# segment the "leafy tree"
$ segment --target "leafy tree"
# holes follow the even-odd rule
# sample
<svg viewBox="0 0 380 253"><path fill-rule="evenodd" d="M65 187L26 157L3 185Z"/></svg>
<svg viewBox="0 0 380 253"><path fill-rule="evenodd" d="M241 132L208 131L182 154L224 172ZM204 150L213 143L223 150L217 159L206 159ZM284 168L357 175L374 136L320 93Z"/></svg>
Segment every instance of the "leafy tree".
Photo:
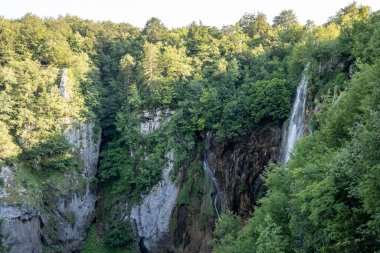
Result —
<svg viewBox="0 0 380 253"><path fill-rule="evenodd" d="M287 30L292 29L296 26L298 22L295 14L293 10L282 10L279 15L275 16L273 20L273 27L278 28L286 29Z"/></svg>
<svg viewBox="0 0 380 253"><path fill-rule="evenodd" d="M282 121L288 117L288 109L286 109L290 107L289 99L290 95L289 91L286 86L287 85L286 80L276 78L269 81L258 81L251 85L250 96L250 110L253 117L256 122L263 120L269 119L273 121L279 120Z"/></svg>
<svg viewBox="0 0 380 253"><path fill-rule="evenodd" d="M221 247L224 251L223 247L227 245L232 243L237 238L238 232L241 228L241 220L239 216L235 214L230 211L226 211L228 212L222 214L220 219L216 225L214 232L213 231L214 238L211 242L211 244L214 248L215 253L216 252L224 252L219 250Z"/></svg>
<svg viewBox="0 0 380 253"><path fill-rule="evenodd" d="M185 79L190 76L192 69L190 63L190 59L186 55L185 47L179 49L169 46L164 48L164 52L162 54L160 58L161 67L164 75L169 78L179 79L181 80Z"/></svg>
<svg viewBox="0 0 380 253"><path fill-rule="evenodd" d="M354 2L339 10L339 12L333 17L331 17L329 21L337 24L341 26L346 27L352 26L353 23L357 21L365 20L370 12L370 8L367 6L357 6L357 2Z"/></svg>
<svg viewBox="0 0 380 253"><path fill-rule="evenodd" d="M122 247L130 246L135 240L133 233L131 228L124 224L117 224L115 228L111 230L105 235L104 240L106 244L113 248L119 247L124 248Z"/></svg>
<svg viewBox="0 0 380 253"><path fill-rule="evenodd" d="M270 25L267 21L266 15L263 13L259 12L254 14L250 14L246 13L239 21L239 25L242 27L243 31L247 34L252 38L261 38L267 36L267 35L271 29Z"/></svg>
<svg viewBox="0 0 380 253"><path fill-rule="evenodd" d="M153 44L147 43L145 43L143 49L143 56L142 65L145 83L149 86L154 80L159 78L160 76L160 71L158 63L160 54L160 51L158 46Z"/></svg>
<svg viewBox="0 0 380 253"><path fill-rule="evenodd" d="M142 32L147 38L147 41L150 43L156 43L159 41L161 41L166 37L168 30L162 22L158 18L152 17L154 18L149 19L145 25L145 26Z"/></svg>
<svg viewBox="0 0 380 253"><path fill-rule="evenodd" d="M134 57L129 54L127 54L123 56L120 61L120 71L123 77L124 83L127 87L132 83L134 71L136 64Z"/></svg>
<svg viewBox="0 0 380 253"><path fill-rule="evenodd" d="M132 84L130 87L130 95L128 97L128 102L130 106L134 109L139 107L141 105L142 101L139 94L136 84Z"/></svg>
<svg viewBox="0 0 380 253"><path fill-rule="evenodd" d="M258 227L259 235L256 242L256 252L260 253L271 252L281 253L286 252L287 245L286 245L285 241L282 236L280 228L275 224L269 215L267 215L264 221L266 226Z"/></svg>
<svg viewBox="0 0 380 253"><path fill-rule="evenodd" d="M0 121L0 162L3 160L13 157L18 157L16 156L20 153L20 149L14 142L11 135L10 136L9 130L6 125L6 124Z"/></svg>
<svg viewBox="0 0 380 253"><path fill-rule="evenodd" d="M42 143L37 146L32 147L27 150L23 151L23 159L29 163L30 167L36 170L42 170L46 171L51 170L59 170L63 171L68 168L72 168L77 166L77 162L74 155L72 153L72 145L68 143L64 136L55 135L49 138L46 142Z"/></svg>

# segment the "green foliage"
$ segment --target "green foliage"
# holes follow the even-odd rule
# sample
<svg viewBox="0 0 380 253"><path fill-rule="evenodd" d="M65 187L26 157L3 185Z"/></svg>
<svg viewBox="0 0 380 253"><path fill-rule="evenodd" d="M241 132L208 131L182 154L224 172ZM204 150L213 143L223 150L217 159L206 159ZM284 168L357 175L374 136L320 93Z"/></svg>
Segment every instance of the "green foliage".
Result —
<svg viewBox="0 0 380 253"><path fill-rule="evenodd" d="M293 10L283 10L279 15L275 16L273 21L273 25L275 28L278 27L285 29L290 29L296 26L297 22L297 19L295 14Z"/></svg>
<svg viewBox="0 0 380 253"><path fill-rule="evenodd" d="M213 234L214 238L210 243L214 248L214 252L226 252L224 251L219 251L218 248L222 248L226 245L230 244L235 240L236 240L238 233L241 228L241 220L239 216L235 214L234 215L231 211L227 211L221 215L221 217L216 226ZM222 249L225 250L227 249Z"/></svg>
<svg viewBox="0 0 380 253"><path fill-rule="evenodd" d="M139 121L136 115L124 111L125 113L119 113L117 121L118 130L122 137L117 141L108 143L107 149L102 152L100 166L100 177L104 180L118 180L113 186L114 194L123 194L130 191L130 197L138 199L141 193L144 193L160 179L161 172L166 162L164 157L167 151L169 151L169 147L165 147L165 142L159 138L166 138L164 137L159 137L158 133L154 133L146 135L141 134L138 127Z"/></svg>
<svg viewBox="0 0 380 253"><path fill-rule="evenodd" d="M339 10L337 14L334 17L330 18L330 22L333 22L343 27L352 26L353 23L359 21L365 20L367 18L370 11L370 7L368 6L357 6L356 2L354 2Z"/></svg>
<svg viewBox="0 0 380 253"><path fill-rule="evenodd" d="M203 186L204 188L204 182L205 181L200 178L203 174L203 172L202 168L200 164L194 164L196 165L191 165L187 170L186 179L183 183L180 191L178 195L177 205L191 205L191 198L194 197L203 197L204 191Z"/></svg>
<svg viewBox="0 0 380 253"><path fill-rule="evenodd" d="M70 211L67 211L63 213L63 215L67 221L73 225L74 225L76 220L75 213Z"/></svg>
<svg viewBox="0 0 380 253"><path fill-rule="evenodd" d="M97 235L96 230L96 226L93 224L90 228L84 245L82 251L81 249L81 253L130 253L135 252L134 250L117 248L110 248L105 245L103 240Z"/></svg>
<svg viewBox="0 0 380 253"><path fill-rule="evenodd" d="M53 136L45 142L31 148L23 152L23 160L27 162L32 169L39 170L59 170L63 171L67 168L72 168L77 166L75 157L72 153L72 145L68 143L64 136Z"/></svg>
<svg viewBox="0 0 380 253"><path fill-rule="evenodd" d="M270 216L266 216L264 222L265 220L265 225L261 227L259 227L260 231L259 235L256 242L256 252L264 253L265 252L273 252L282 253L286 251L287 246L285 241L281 234L281 230L280 229L272 220Z"/></svg>
<svg viewBox="0 0 380 253"><path fill-rule="evenodd" d="M0 19L0 163L19 161L21 166L17 183L39 194L42 186L55 189L54 184L66 187L69 182L62 179L66 172L74 172L78 165L77 152L63 136L65 131L73 122L100 119L103 137L99 174L100 181L106 185L107 199L104 209L108 211L105 221L109 228L104 240L99 239L93 226L84 252L118 252L118 248L107 251L106 246L123 247L133 244L129 226L114 223L119 219L117 205L123 201L135 202L159 181L170 151L174 151L174 178L179 169L188 173L179 195L179 203L190 206L192 196L204 194L199 180L195 180L200 169L189 168L189 162L200 153L200 143L208 131L214 131L219 139L232 138L268 124L281 125L288 116L295 87L306 64L310 62L309 77L309 96L316 99L307 106L318 106L319 110L309 123L315 132L299 142L287 170L281 170L270 164L266 178L268 191L246 226L240 230L240 219L231 213L224 214L216 227L213 245L216 252L371 252L379 249L379 176L378 155L379 89L380 23L379 12L370 13L369 8L352 3L341 10L324 25L299 24L293 11L285 10L275 17L271 27L263 13L245 14L237 24L220 29L194 23L186 27L168 30L157 17L150 19L142 31L128 24L114 24L110 22L93 22L70 16L43 20L29 13L18 20ZM140 132L140 124L152 120L143 116L145 111L155 112L159 109L170 113L161 113L160 128L147 134ZM63 72L69 77L64 90L69 96L63 99L61 81ZM205 213L201 223L208 221Z"/></svg>
<svg viewBox="0 0 380 253"><path fill-rule="evenodd" d="M251 85L250 92L250 110L252 114L255 121L259 122L263 120L269 120L273 122L277 120L282 121L286 119L288 115L288 108L290 107L290 103L289 99L290 95L289 89L287 89L287 85L286 80L275 78L269 81L258 81Z"/></svg>
<svg viewBox="0 0 380 253"><path fill-rule="evenodd" d="M115 226L117 227L112 228L106 233L104 237L104 241L106 245L111 247L112 248L124 248L134 243L135 239L133 232L131 227L126 225L127 224L120 223Z"/></svg>
<svg viewBox="0 0 380 253"><path fill-rule="evenodd" d="M267 21L266 15L263 13L258 12L260 13L252 14L247 14L249 13L244 14L242 18L239 20L239 24L245 33L249 35L251 38L255 39L255 41L257 45L265 43L269 32L271 31L271 27Z"/></svg>
<svg viewBox="0 0 380 253"><path fill-rule="evenodd" d="M4 123L0 121L0 133L2 133L0 136L0 163L4 160L12 157L16 157L20 152L20 148L14 143L12 136L11 136L7 127Z"/></svg>
<svg viewBox="0 0 380 253"><path fill-rule="evenodd" d="M157 18L153 17L147 21L143 30L143 35L145 35L147 40L151 43L155 43L164 39L168 31L168 30L162 22Z"/></svg>
<svg viewBox="0 0 380 253"><path fill-rule="evenodd" d="M240 231L237 240L233 240L226 245L219 244L221 252L225 251L231 248L237 248L241 252L249 252L249 247L254 247L256 252L375 252L380 250L378 208L379 185L378 181L380 156L377 148L380 142L379 128L380 92L379 73L380 62L373 65L362 66L360 71L353 76L346 91L340 95L339 99L328 106L318 117L320 124L320 129L310 136L306 137L297 144L296 149L290 161L287 165L287 170L271 166L267 171L266 182L268 189L267 196L260 200L260 206L256 208L254 213L248 224Z"/></svg>
<svg viewBox="0 0 380 253"><path fill-rule="evenodd" d="M301 70L302 62L311 62L310 77L310 92L316 98L319 109L313 116L309 125L313 125L313 134L303 138L297 144L291 159L285 169L270 165L266 170L265 182L268 189L265 197L260 200L247 224L228 243L222 242L213 245L216 252L376 252L380 250L378 213L379 207L379 168L380 156L378 151L379 139L380 64L375 55L378 48L372 39L377 38L376 28L379 24L378 12L368 16L368 9L352 4L342 10L326 26L314 28L311 41L296 46L290 59L290 69L296 77ZM342 68L339 64L351 65L351 70ZM344 29L343 34L339 34L339 29ZM364 50L371 47L371 52Z"/></svg>

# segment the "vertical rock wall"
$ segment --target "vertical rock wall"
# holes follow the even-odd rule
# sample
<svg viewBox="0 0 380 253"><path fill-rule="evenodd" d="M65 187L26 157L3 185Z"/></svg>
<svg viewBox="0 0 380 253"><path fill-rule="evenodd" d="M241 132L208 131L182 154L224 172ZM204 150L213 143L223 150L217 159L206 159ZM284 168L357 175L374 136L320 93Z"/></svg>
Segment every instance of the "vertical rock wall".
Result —
<svg viewBox="0 0 380 253"><path fill-rule="evenodd" d="M2 220L1 225L2 242L5 252L14 253L22 253L27 252L38 253L42 253L42 247L40 239L40 231L41 233L40 225L39 212L35 210L30 210L27 205L18 206L14 206L2 205L0 208L0 219Z"/></svg>
<svg viewBox="0 0 380 253"><path fill-rule="evenodd" d="M52 210L53 215L49 215L47 219L53 219L54 228L58 231L58 238L52 238L50 234L43 232L44 238L48 243L64 249L69 252L79 249L86 237L86 231L95 216L95 212L96 192L91 187L91 181L95 179L99 154L100 139L101 135L100 131L94 133L95 123L79 123L71 127L66 133L66 137L69 142L75 146L80 155L81 165L81 175L84 182L84 189L78 189L73 191L67 195L62 195L55 199Z"/></svg>
<svg viewBox="0 0 380 253"><path fill-rule="evenodd" d="M46 187L44 183L26 182L29 172L24 168L18 168L16 164L12 166L2 166L0 174L2 181L0 188L0 214L1 224L0 229L5 252L18 253L42 253L42 245L50 247L53 252L78 252L86 236L86 230L94 218L96 195L91 183L95 178L99 156L99 150L101 134L93 122L75 122L65 132L66 139L75 147L73 153L78 155L79 169L71 168L56 178L64 183ZM68 70L63 68L59 89L63 100L71 100L71 95L68 83ZM69 123L74 121L65 117L62 122Z"/></svg>
<svg viewBox="0 0 380 253"><path fill-rule="evenodd" d="M151 189L149 193L143 196L139 204L133 205L130 213L126 219L130 221L139 241L140 248L149 252L156 252L158 245L170 235L170 224L172 211L175 205L178 193L178 188L175 182L170 179L170 173L173 168L173 160L174 152L172 151L166 155L167 163L162 173L162 180ZM143 113L144 120L140 125L140 132L143 134L149 134L160 127L160 121L165 120L169 120L172 113L171 111L167 110L163 112L160 110L156 110L152 113L146 112Z"/></svg>
<svg viewBox="0 0 380 253"><path fill-rule="evenodd" d="M244 219L248 218L253 210L253 206L258 198L261 197L263 190L261 175L265 167L270 161L274 162L278 162L280 157L281 135L281 128L274 126L252 131L243 137L235 138L230 140L218 142L213 135L209 148L208 159L210 166L213 170L215 176L221 184L222 190L226 193L229 208L240 215Z"/></svg>
<svg viewBox="0 0 380 253"><path fill-rule="evenodd" d="M129 218L140 242L140 248L142 245L150 252L154 252L158 243L168 237L170 232L170 228L171 214L176 202L178 191L176 184L170 179L169 174L173 167L173 152L170 152L167 156L168 161L166 167L162 173L162 180L152 188L150 192L142 198L141 203L133 206Z"/></svg>
<svg viewBox="0 0 380 253"><path fill-rule="evenodd" d="M270 161L274 162L278 162L280 157L281 129L276 126L268 126L264 128L252 130L243 136L223 141L217 141L214 134L209 135L206 142L206 147L205 157L198 157L197 159L203 159L209 163L209 168L212 174L218 182L220 187L219 191L225 195L228 208L239 215L244 219L248 219L253 211L253 207L258 198L262 196L264 189L263 182L261 176L266 166ZM197 196L191 196L190 203L177 205L175 218L176 229L173 233L171 244L176 247L172 252L197 252L208 253L212 250L208 243L212 238L215 222L218 217L215 213L213 218L205 208L210 201L210 197L205 190L204 195L201 199ZM215 212L213 206L211 206L211 211ZM206 184L210 180L204 180Z"/></svg>

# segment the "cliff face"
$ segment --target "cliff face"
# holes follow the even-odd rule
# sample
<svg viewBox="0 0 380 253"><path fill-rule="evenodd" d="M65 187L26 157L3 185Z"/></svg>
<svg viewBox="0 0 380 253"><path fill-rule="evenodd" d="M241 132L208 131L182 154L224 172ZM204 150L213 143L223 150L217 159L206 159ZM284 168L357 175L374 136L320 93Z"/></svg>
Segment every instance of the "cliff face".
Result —
<svg viewBox="0 0 380 253"><path fill-rule="evenodd" d="M270 161L274 162L278 162L280 155L281 131L280 127L268 127L258 130L252 131L245 136L230 140L220 142L216 141L215 136L212 136L211 141L205 146L209 150L207 158L213 171L215 176L220 183L227 198L229 209L237 213L244 219L248 218L257 199L261 196L263 191L261 175L265 167Z"/></svg>
<svg viewBox="0 0 380 253"><path fill-rule="evenodd" d="M39 212L36 210L30 210L27 205L19 206L12 206L4 205L0 207L0 217L2 220L1 233L3 238L2 243L4 248L6 252L13 253L29 252L38 253L42 252L42 246L40 240L40 234L41 230L40 225Z"/></svg>
<svg viewBox="0 0 380 253"><path fill-rule="evenodd" d="M173 160L174 152L172 151L166 154L167 165L162 172L162 180L151 189L149 193L142 196L140 203L135 204L131 207L130 212L127 210L126 220L131 222L134 231L138 240L140 249L143 252L156 252L158 246L170 235L170 222L171 214L176 202L178 192L178 188L175 182L170 179L170 173L173 168ZM170 120L172 113L171 111L167 110L163 112L158 109L152 113L144 111L143 115L143 120L140 126L140 132L144 135L151 133L159 128L161 124L164 121ZM135 153L131 150L131 156Z"/></svg>
<svg viewBox="0 0 380 253"><path fill-rule="evenodd" d="M16 162L11 166L3 166L0 170L2 182L0 186L0 217L1 221L0 229L3 247L5 252L18 253L30 252L34 253L47 252L78 252L86 236L86 231L94 217L96 196L95 187L90 186L95 178L99 156L99 149L101 132L94 122L78 121L64 117L61 122L71 123L64 133L66 140L73 145L72 154L76 159L77 165L69 166L63 171L48 170L44 171L32 171L21 162ZM59 90L64 101L71 99L71 93L67 84L67 70L62 70L61 81L59 85Z"/></svg>
<svg viewBox="0 0 380 253"><path fill-rule="evenodd" d="M257 200L263 193L263 182L261 178L262 173L265 167L270 161L274 162L278 162L280 157L281 135L281 128L273 126L252 131L241 137L223 141L217 141L214 134L209 137L205 146L206 150L204 159L208 162L209 168L220 186L222 195L226 198L228 209L240 215L243 219L247 219L250 215ZM197 170L193 176L192 182L189 187L189 177L182 183L181 190L175 211L172 218L175 225L172 230L172 244L175 248L170 250L174 252L212 252L207 242L212 239L212 234L217 216L215 212L216 206L218 201L215 201L216 192L210 187L209 178L203 170ZM190 188L191 193L188 201L181 201L182 192L186 192L185 188ZM197 165L202 166L201 157L198 157ZM201 186L197 186L200 182ZM196 189L202 187L197 191Z"/></svg>
<svg viewBox="0 0 380 253"><path fill-rule="evenodd" d="M156 186L154 186L150 192L142 198L141 203L133 206L129 218L132 222L132 226L139 240L139 246L142 251L154 252L158 243L168 237L170 230L170 219L173 207L177 197L178 189L175 183L170 179L169 174L173 167L173 153L171 153L167 156L168 162L167 167L163 170L162 179Z"/></svg>
<svg viewBox="0 0 380 253"><path fill-rule="evenodd" d="M69 252L78 251L86 235L86 230L95 215L95 207L96 195L90 184L95 177L99 152L100 132L94 133L95 125L91 123L81 123L67 131L66 137L76 148L80 162L80 171L72 171L64 175L62 180L67 180L68 184L58 185L54 187L42 188L40 194L33 196L34 192L26 187L22 186L21 176L22 168L5 166L0 170L4 182L1 191L2 202L0 210L2 242L5 252L18 253L31 252L42 253L42 244L58 251ZM70 187L66 190L61 186Z"/></svg>
<svg viewBox="0 0 380 253"><path fill-rule="evenodd" d="M50 246L64 249L68 252L79 250L86 236L86 231L95 215L95 210L96 194L90 182L95 179L97 168L97 164L99 156L100 132L95 132L95 123L83 123L69 129L66 134L68 141L76 147L81 161L81 174L79 178L80 182L76 182L82 187L78 189L74 188L66 194L60 194L46 203L44 210L48 211L41 215L43 223L42 236L43 240Z"/></svg>

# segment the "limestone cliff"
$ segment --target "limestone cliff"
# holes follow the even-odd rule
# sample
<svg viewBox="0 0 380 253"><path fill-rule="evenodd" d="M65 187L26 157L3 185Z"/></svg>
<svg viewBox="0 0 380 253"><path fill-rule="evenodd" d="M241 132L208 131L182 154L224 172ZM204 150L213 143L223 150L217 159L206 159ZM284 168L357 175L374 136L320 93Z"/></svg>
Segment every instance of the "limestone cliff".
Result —
<svg viewBox="0 0 380 253"><path fill-rule="evenodd" d="M0 169L0 174L2 181L0 188L0 211L2 244L5 252L18 253L31 252L35 253L44 252L78 252L86 236L86 230L94 217L96 196L95 187L91 187L96 175L101 132L93 121L78 120L63 118L61 124L71 123L63 133L67 141L73 145L71 152L76 160L76 165L68 168L64 171L33 171L20 160L16 160L8 165L3 165ZM71 93L67 87L67 70L63 70L59 87L63 99L69 102Z"/></svg>
<svg viewBox="0 0 380 253"><path fill-rule="evenodd" d="M20 171L15 167L5 166L1 168L1 173L4 183L1 189L2 204L0 206L0 217L2 220L1 232L3 240L2 242L6 252L42 252L42 245L70 252L78 250L86 236L86 229L94 217L96 196L94 191L90 186L91 182L94 178L96 173L99 150L100 136L100 132L94 133L95 125L92 123L83 123L67 131L67 137L70 142L75 145L81 162L80 173L66 174L62 180L70 181L70 184L61 184L57 183L57 187L43 187L37 196L32 196L33 190L26 189L27 187L22 186ZM69 186L69 189L61 189L61 185L65 187Z"/></svg>
<svg viewBox="0 0 380 253"><path fill-rule="evenodd" d="M162 180L151 189L148 194L143 195L140 202L132 206L129 213L127 206L127 214L125 219L131 223L139 243L140 250L144 252L156 252L157 249L162 242L170 236L170 224L171 214L176 202L178 192L178 188L175 181L170 178L170 173L173 168L173 158L175 154L172 151L166 154L167 163L162 173ZM158 109L153 112L144 111L142 117L142 121L140 125L140 132L145 135L157 130L163 122L169 120L173 112L169 110L162 111ZM133 155L134 151L131 151L131 155Z"/></svg>
<svg viewBox="0 0 380 253"><path fill-rule="evenodd" d="M81 161L81 182L77 181L81 188L73 189L66 194L59 194L48 203L44 208L47 212L42 213L42 217L43 225L47 225L47 229L43 228L42 233L43 239L48 245L64 249L68 252L74 251L80 249L81 245L85 239L87 229L95 215L95 211L96 193L91 185L95 177L97 169L97 164L99 155L100 133L94 131L96 128L94 123L83 123L71 128L67 132L67 140L74 145L79 153ZM56 232L51 233L51 229Z"/></svg>

